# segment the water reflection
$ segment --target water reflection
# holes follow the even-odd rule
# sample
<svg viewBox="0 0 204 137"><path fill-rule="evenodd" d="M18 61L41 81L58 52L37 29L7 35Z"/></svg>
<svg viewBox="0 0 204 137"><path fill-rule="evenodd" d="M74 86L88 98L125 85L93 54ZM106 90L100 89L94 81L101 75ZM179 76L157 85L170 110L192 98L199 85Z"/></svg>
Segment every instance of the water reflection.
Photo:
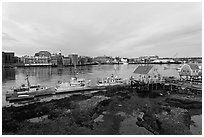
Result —
<svg viewBox="0 0 204 137"><path fill-rule="evenodd" d="M16 79L15 75L16 77L16 73L15 68L2 68L2 82L4 82L10 80L15 80Z"/></svg>

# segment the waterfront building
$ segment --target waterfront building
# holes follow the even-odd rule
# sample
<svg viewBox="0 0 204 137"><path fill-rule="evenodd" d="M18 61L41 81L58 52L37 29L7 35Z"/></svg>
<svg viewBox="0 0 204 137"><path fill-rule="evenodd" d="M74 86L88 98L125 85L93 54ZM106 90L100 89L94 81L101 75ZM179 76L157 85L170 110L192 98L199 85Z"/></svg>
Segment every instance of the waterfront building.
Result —
<svg viewBox="0 0 204 137"><path fill-rule="evenodd" d="M2 65L10 65L14 63L15 63L14 60L14 54L15 56L14 52L2 52Z"/></svg>
<svg viewBox="0 0 204 137"><path fill-rule="evenodd" d="M129 63L140 63L141 60L138 58L130 58L129 61Z"/></svg>
<svg viewBox="0 0 204 137"><path fill-rule="evenodd" d="M139 58L142 63L148 63L156 60L160 58L156 55L150 55L148 56L140 56Z"/></svg>
<svg viewBox="0 0 204 137"><path fill-rule="evenodd" d="M24 66L44 66L51 65L51 63L49 61L49 57L45 56L29 56L25 55L27 56L23 56L21 59L24 64Z"/></svg>
<svg viewBox="0 0 204 137"><path fill-rule="evenodd" d="M142 65L138 66L134 71L133 74L133 78L138 81L146 83L157 83L161 81L162 80L161 76L157 70L158 69L154 66L148 65Z"/></svg>
<svg viewBox="0 0 204 137"><path fill-rule="evenodd" d="M62 66L63 64L63 60L64 56L60 53L62 52L58 53L56 53L51 55L51 61L53 66L57 66L55 65L59 66Z"/></svg>
<svg viewBox="0 0 204 137"><path fill-rule="evenodd" d="M94 58L94 61L101 64L106 64L111 63L115 60L111 57L109 56L104 56L106 55L102 56L99 56Z"/></svg>
<svg viewBox="0 0 204 137"><path fill-rule="evenodd" d="M78 54L71 54L67 56L71 59L71 65L78 65Z"/></svg>
<svg viewBox="0 0 204 137"><path fill-rule="evenodd" d="M186 77L191 76L198 76L199 70L199 68L197 64L193 64L192 63L188 64L183 64L181 67L180 76L188 76Z"/></svg>
<svg viewBox="0 0 204 137"><path fill-rule="evenodd" d="M62 60L62 62L63 66L67 66L71 65L71 61L70 57L64 57Z"/></svg>
<svg viewBox="0 0 204 137"><path fill-rule="evenodd" d="M151 62L153 63L174 63L176 62L172 59L157 59L153 61Z"/></svg>
<svg viewBox="0 0 204 137"><path fill-rule="evenodd" d="M127 64L128 63L128 59L126 58L121 58L121 62L124 64Z"/></svg>
<svg viewBox="0 0 204 137"><path fill-rule="evenodd" d="M43 56L48 57L50 58L51 57L51 53L47 51L39 51L37 54L36 52L34 56L45 57Z"/></svg>
<svg viewBox="0 0 204 137"><path fill-rule="evenodd" d="M79 56L78 60L78 64L82 65L91 64L93 63L93 59L91 57L87 56Z"/></svg>
<svg viewBox="0 0 204 137"><path fill-rule="evenodd" d="M53 55L51 55L51 62L52 66L57 66L58 65L58 61L57 56Z"/></svg>

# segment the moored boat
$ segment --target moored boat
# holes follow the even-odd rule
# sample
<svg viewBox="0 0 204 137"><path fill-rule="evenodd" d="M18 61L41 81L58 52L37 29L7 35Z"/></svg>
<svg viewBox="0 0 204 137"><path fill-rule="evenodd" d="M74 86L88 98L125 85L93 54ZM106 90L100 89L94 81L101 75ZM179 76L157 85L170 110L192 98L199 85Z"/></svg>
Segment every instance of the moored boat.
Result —
<svg viewBox="0 0 204 137"><path fill-rule="evenodd" d="M117 76L114 76L112 73L111 77L106 77L101 79L103 80L98 80L97 84L95 84L99 87L103 87L110 86L121 85L129 83L128 82L128 80L126 79L121 78Z"/></svg>
<svg viewBox="0 0 204 137"><path fill-rule="evenodd" d="M11 101L22 101L27 100L34 99L34 96L32 95L20 95L14 94L9 98L6 100Z"/></svg>
<svg viewBox="0 0 204 137"><path fill-rule="evenodd" d="M90 82L90 80L86 80L82 78L72 77L70 81L68 82L58 82L56 89L56 93L70 92L79 91L91 90L93 88L90 85L91 80Z"/></svg>
<svg viewBox="0 0 204 137"><path fill-rule="evenodd" d="M23 95L27 96L25 95L36 96L40 96L52 94L55 94L55 90L57 90L53 87L49 87L38 85L30 85L30 83L28 79L28 75L26 78L27 82L27 86L26 84L23 84L19 87L11 89L6 92L6 97L8 101L9 99L7 98L10 98L14 96L17 98L18 96L22 95L23 97Z"/></svg>

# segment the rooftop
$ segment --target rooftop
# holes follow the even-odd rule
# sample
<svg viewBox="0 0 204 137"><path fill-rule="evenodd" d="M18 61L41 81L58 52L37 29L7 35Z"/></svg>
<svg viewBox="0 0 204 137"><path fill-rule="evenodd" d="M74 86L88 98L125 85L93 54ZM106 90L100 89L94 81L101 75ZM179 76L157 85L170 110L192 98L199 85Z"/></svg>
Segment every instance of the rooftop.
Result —
<svg viewBox="0 0 204 137"><path fill-rule="evenodd" d="M154 66L146 65L144 66L138 66L133 73L142 74L148 74L149 72L153 67Z"/></svg>
<svg viewBox="0 0 204 137"><path fill-rule="evenodd" d="M199 68L197 64L190 63L192 64L188 64L192 70L196 70L199 69Z"/></svg>

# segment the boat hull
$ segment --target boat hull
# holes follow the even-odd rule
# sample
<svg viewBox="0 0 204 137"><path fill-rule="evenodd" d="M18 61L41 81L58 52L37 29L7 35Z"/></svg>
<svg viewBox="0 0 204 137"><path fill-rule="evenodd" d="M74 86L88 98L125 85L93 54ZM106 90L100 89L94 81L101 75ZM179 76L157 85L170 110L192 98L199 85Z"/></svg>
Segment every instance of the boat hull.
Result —
<svg viewBox="0 0 204 137"><path fill-rule="evenodd" d="M89 91L96 90L100 90L105 88L101 87L64 87L62 88L58 88L55 93L58 94L68 93L79 92Z"/></svg>
<svg viewBox="0 0 204 137"><path fill-rule="evenodd" d="M53 87L49 88L47 88L42 90L38 90L28 91L19 92L13 93L15 92L7 93L6 95L6 99L9 100L9 98L16 97L14 98L18 98L19 95L27 95L36 97L41 96L50 95L55 94L56 89Z"/></svg>

